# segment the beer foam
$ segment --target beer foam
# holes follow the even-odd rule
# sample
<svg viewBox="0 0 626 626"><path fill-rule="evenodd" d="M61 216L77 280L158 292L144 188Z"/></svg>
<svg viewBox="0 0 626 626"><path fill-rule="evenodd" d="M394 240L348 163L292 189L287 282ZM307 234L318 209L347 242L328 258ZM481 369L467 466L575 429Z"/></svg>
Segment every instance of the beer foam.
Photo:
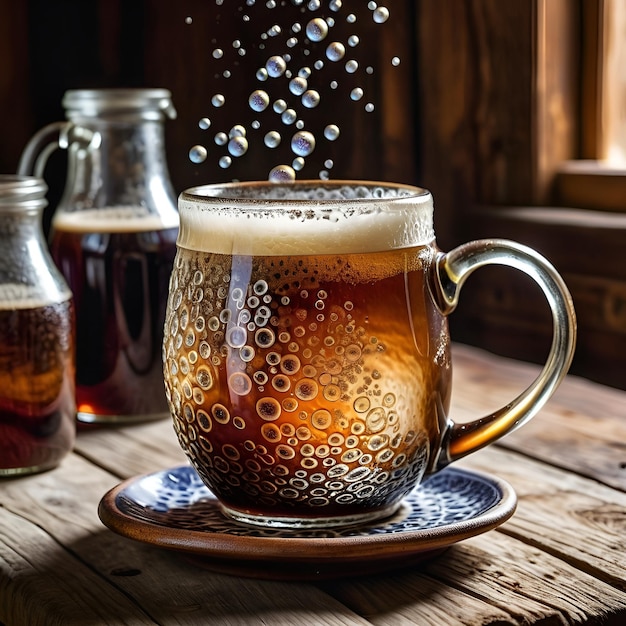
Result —
<svg viewBox="0 0 626 626"><path fill-rule="evenodd" d="M19 310L39 308L45 306L63 303L71 298L71 293L69 289L55 290L55 293L48 293L42 294L42 288L37 285L29 285L17 283L7 283L0 285L0 310Z"/></svg>
<svg viewBox="0 0 626 626"><path fill-rule="evenodd" d="M288 255L310 255L375 252L428 244L434 240L432 198L429 192L415 187L377 183L352 184L339 181L299 181L287 184L247 183L203 186L182 193L178 201L181 220L178 241L180 247L211 253L263 256Z"/></svg>
<svg viewBox="0 0 626 626"><path fill-rule="evenodd" d="M164 217L158 214L148 213L147 209L140 207L119 206L70 211L58 211L53 218L53 228L67 232L86 233L130 233L161 230L178 227L178 215L173 212Z"/></svg>

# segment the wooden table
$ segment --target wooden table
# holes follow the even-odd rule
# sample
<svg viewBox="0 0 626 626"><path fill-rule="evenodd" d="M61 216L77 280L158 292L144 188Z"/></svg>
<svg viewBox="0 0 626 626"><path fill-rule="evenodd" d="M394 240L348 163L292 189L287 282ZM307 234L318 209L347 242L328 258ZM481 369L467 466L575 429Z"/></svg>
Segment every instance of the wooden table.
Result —
<svg viewBox="0 0 626 626"><path fill-rule="evenodd" d="M408 569L370 576L302 583L267 581L216 574L179 554L119 536L102 525L96 511L103 494L125 478L177 465L184 461L169 422L79 432L75 451L53 472L0 482L0 622L6 626L130 624L277 624L286 626L312 624L442 625L457 624L625 624L626 615L626 394L570 377L538 417L501 443L460 462L459 466L486 471L510 482L520 498L516 514L496 530L457 543L434 559ZM455 375L454 414L460 420L493 409L507 401L529 381L538 368L494 357L467 346L454 346Z"/></svg>

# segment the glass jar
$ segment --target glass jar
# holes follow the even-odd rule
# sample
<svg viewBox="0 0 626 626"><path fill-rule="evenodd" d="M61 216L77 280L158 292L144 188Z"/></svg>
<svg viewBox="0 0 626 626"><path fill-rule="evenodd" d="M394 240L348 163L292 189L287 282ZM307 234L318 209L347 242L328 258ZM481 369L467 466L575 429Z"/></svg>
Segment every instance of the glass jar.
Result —
<svg viewBox="0 0 626 626"><path fill-rule="evenodd" d="M50 238L50 252L73 292L76 307L77 373L77 418L83 422L129 422L169 417L163 384L161 350L166 300L179 223L176 201L166 164L164 140L164 120L175 115L170 92L164 89L68 90L63 101L68 121L52 124L35 135L24 151L19 171L41 173L49 153L59 146L68 150L67 180L62 197L52 219Z"/></svg>
<svg viewBox="0 0 626 626"><path fill-rule="evenodd" d="M72 448L76 429L75 425L73 307L71 291L50 256L43 232L42 217L47 187L43 180L32 177L0 176L0 321L0 477L25 474L54 468Z"/></svg>

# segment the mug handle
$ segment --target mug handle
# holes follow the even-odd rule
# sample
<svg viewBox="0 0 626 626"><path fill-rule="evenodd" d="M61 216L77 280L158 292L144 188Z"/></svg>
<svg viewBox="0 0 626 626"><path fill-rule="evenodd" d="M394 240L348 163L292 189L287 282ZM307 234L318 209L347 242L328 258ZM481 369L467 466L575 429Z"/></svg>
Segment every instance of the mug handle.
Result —
<svg viewBox="0 0 626 626"><path fill-rule="evenodd" d="M544 367L535 380L513 401L497 411L468 423L456 423L448 418L442 438L439 455L432 470L437 471L450 463L490 444L528 422L545 404L552 395L566 374L573 358L576 338L576 319L571 296L562 278L548 260L532 249L512 241L499 239L473 241L462 245L447 253L439 253L433 268L432 292L442 313L447 316L456 308L461 288L468 277L473 271L481 267L494 264L508 266L522 271L534 280L542 290L551 309L553 324L552 344Z"/></svg>
<svg viewBox="0 0 626 626"><path fill-rule="evenodd" d="M57 149L68 149L72 148L76 150L96 148L100 145L101 139L100 133L78 126L71 122L53 122L36 132L26 145L20 157L17 170L18 175L34 176L42 178L48 158Z"/></svg>

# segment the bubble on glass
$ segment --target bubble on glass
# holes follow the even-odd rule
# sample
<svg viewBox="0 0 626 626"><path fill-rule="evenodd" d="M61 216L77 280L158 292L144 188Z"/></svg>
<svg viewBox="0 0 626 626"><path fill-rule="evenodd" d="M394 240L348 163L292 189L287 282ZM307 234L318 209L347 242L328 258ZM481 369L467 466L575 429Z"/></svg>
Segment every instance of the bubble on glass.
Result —
<svg viewBox="0 0 626 626"><path fill-rule="evenodd" d="M205 130L209 128L211 124L211 120L209 118L205 117L199 120L198 125L200 129Z"/></svg>
<svg viewBox="0 0 626 626"><path fill-rule="evenodd" d="M333 62L337 62L341 60L345 55L345 46L340 42L333 42L329 44L326 50L326 55L329 60Z"/></svg>
<svg viewBox="0 0 626 626"><path fill-rule="evenodd" d="M282 56L278 55L274 55L268 59L266 63L265 68L267 72L270 77L275 78L279 77L283 75L286 69L287 65L285 60Z"/></svg>
<svg viewBox="0 0 626 626"><path fill-rule="evenodd" d="M225 103L225 99L224 95L220 94L216 94L211 98L211 102L214 107L218 108L222 107Z"/></svg>
<svg viewBox="0 0 626 626"><path fill-rule="evenodd" d="M283 182L291 182L295 181L296 177L295 170L291 167L287 165L279 165L271 169L268 178L269 181L278 183Z"/></svg>
<svg viewBox="0 0 626 626"><path fill-rule="evenodd" d="M356 60L352 59L347 62L346 61L345 68L346 72L352 74L356 72L358 68L358 63Z"/></svg>
<svg viewBox="0 0 626 626"><path fill-rule="evenodd" d="M328 25L326 21L322 18L315 18L310 20L306 27L305 31L308 38L313 42L318 42L323 40L327 36L328 32Z"/></svg>
<svg viewBox="0 0 626 626"><path fill-rule="evenodd" d="M281 134L276 131L271 131L265 134L264 141L265 145L269 148L276 148L280 144L281 140Z"/></svg>
<svg viewBox="0 0 626 626"><path fill-rule="evenodd" d="M379 24L386 22L389 18L389 10L385 7L377 7L373 12L372 16L374 21Z"/></svg>
<svg viewBox="0 0 626 626"><path fill-rule="evenodd" d="M251 109L257 112L260 112L265 110L269 104L270 98L267 92L263 90L259 89L252 92L249 97L248 102Z"/></svg>
<svg viewBox="0 0 626 626"><path fill-rule="evenodd" d="M308 131L301 131L294 134L291 141L291 149L296 155L304 157L309 155L314 151L316 142L313 134Z"/></svg>
<svg viewBox="0 0 626 626"><path fill-rule="evenodd" d="M231 139L228 143L228 150L231 155L235 157L241 157L247 152L248 148L248 142L246 138L241 136L238 136Z"/></svg>
<svg viewBox="0 0 626 626"><path fill-rule="evenodd" d="M222 156L219 160L218 162L219 166L223 169L225 169L229 168L232 164L232 158L228 156Z"/></svg>
<svg viewBox="0 0 626 626"><path fill-rule="evenodd" d="M302 96L301 100L304 107L311 109L316 107L319 105L321 98L319 93L315 90L307 90Z"/></svg>
<svg viewBox="0 0 626 626"><path fill-rule="evenodd" d="M222 132L218 132L214 137L214 141L216 145L221 146L226 145L228 141L228 137L226 133Z"/></svg>
<svg viewBox="0 0 626 626"><path fill-rule="evenodd" d="M338 126L333 124L325 126L324 133L324 137L330 141L334 141L338 138L340 134L340 130Z"/></svg>
<svg viewBox="0 0 626 626"><path fill-rule="evenodd" d="M217 59L221 59L223 57L224 53L222 49L221 48L217 48L213 50L212 54L213 58Z"/></svg>
<svg viewBox="0 0 626 626"><path fill-rule="evenodd" d="M205 161L208 155L207 149L201 145L194 145L189 151L189 157L190 161L197 164L201 163Z"/></svg>
<svg viewBox="0 0 626 626"><path fill-rule="evenodd" d="M358 87L352 90L350 94L350 98L354 101L358 101L359 100L363 97L363 89Z"/></svg>

